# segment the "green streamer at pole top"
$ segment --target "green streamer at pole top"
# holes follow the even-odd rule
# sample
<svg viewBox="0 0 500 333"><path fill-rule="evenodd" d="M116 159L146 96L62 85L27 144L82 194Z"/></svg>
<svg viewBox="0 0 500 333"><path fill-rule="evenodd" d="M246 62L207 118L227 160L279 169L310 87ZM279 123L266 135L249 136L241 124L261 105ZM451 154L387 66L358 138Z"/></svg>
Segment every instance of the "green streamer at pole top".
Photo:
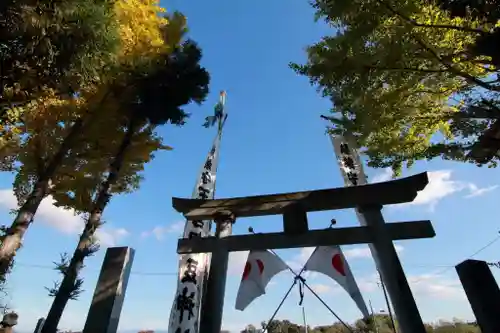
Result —
<svg viewBox="0 0 500 333"><path fill-rule="evenodd" d="M225 91L221 91L219 96L219 100L217 104L215 105L214 110L214 114L213 116L209 116L205 118L205 123L202 125L206 128L207 128L214 126L217 122L218 124L219 130L222 129L223 124L224 124L227 117L227 115L225 112L225 107L226 93Z"/></svg>

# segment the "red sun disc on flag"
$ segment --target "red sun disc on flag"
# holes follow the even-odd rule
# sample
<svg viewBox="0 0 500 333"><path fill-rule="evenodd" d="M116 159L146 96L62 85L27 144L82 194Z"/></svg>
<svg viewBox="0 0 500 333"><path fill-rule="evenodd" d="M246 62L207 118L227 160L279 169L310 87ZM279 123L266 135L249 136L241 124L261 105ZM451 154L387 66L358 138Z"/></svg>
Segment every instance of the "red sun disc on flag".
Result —
<svg viewBox="0 0 500 333"><path fill-rule="evenodd" d="M256 260L259 270L260 274L262 274L264 270L264 263L259 259Z"/></svg>
<svg viewBox="0 0 500 333"><path fill-rule="evenodd" d="M341 255L337 253L332 258L332 265L335 270L343 276L346 276L344 265Z"/></svg>
<svg viewBox="0 0 500 333"><path fill-rule="evenodd" d="M242 276L242 280L246 280L248 277L251 271L252 267L250 263L250 262L247 261L245 265L243 274Z"/></svg>

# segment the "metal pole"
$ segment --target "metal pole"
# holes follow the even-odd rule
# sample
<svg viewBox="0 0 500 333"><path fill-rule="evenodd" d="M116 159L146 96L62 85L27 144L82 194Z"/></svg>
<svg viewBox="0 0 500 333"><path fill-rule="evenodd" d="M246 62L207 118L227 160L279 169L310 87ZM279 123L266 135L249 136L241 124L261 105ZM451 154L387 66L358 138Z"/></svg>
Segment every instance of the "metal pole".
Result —
<svg viewBox="0 0 500 333"><path fill-rule="evenodd" d="M207 283L207 288L202 301L200 328L200 332L207 333L220 333L221 329L224 303L226 281L229 256L229 250L218 247L212 254L211 259L209 275ZM232 225L234 222L234 217L230 216L216 221L216 228L215 237L220 238L230 236L232 232Z"/></svg>
<svg viewBox="0 0 500 333"><path fill-rule="evenodd" d="M369 300L369 304L371 311L372 318L373 324L375 328L376 333L379 333L379 330L378 323L374 314L374 311L372 305L371 300Z"/></svg>
<svg viewBox="0 0 500 333"><path fill-rule="evenodd" d="M370 245L370 249L378 267L392 304L393 304L395 313L400 329L402 333L426 333L424 325L401 264L397 254L392 240L385 230L385 222L381 212L382 206L377 205L368 207L360 207L357 211L361 224L370 227L373 231L374 241Z"/></svg>
<svg viewBox="0 0 500 333"><path fill-rule="evenodd" d="M303 321L304 325L305 333L308 333L308 329L306 319L305 313L305 309L303 305L302 308Z"/></svg>
<svg viewBox="0 0 500 333"><path fill-rule="evenodd" d="M384 282L380 273L381 272L377 270L380 279L381 285L386 303L387 307L391 322L392 327L395 333L397 333L396 327L392 311L390 303L388 297L386 289Z"/></svg>

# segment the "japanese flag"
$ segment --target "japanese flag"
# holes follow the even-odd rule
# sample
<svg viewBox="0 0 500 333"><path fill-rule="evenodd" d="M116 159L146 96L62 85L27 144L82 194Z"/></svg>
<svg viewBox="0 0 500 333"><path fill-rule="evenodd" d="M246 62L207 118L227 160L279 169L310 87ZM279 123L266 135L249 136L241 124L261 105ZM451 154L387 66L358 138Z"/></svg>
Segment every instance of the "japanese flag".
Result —
<svg viewBox="0 0 500 333"><path fill-rule="evenodd" d="M346 260L339 246L321 246L316 248L311 256L306 263L304 270L313 271L325 274L330 277L346 290L355 302L365 318L369 316L367 308L358 286Z"/></svg>
<svg viewBox="0 0 500 333"><path fill-rule="evenodd" d="M278 257L272 253L266 250L267 251L250 251L244 270L237 296L235 308L242 311L254 300L265 293L265 289L267 285L274 276L280 272L287 269L287 265Z"/></svg>

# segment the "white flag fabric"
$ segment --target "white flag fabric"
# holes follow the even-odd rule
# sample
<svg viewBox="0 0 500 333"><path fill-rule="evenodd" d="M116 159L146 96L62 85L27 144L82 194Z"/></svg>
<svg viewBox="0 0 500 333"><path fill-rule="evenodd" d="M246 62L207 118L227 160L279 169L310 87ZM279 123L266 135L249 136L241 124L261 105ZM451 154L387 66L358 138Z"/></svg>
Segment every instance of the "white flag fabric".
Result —
<svg viewBox="0 0 500 333"><path fill-rule="evenodd" d="M266 250L267 251L250 251L244 270L237 296L235 308L238 310L242 311L254 300L265 293L265 289L267 285L274 276L282 271L287 269L287 265L278 257L272 253Z"/></svg>
<svg viewBox="0 0 500 333"><path fill-rule="evenodd" d="M358 286L341 249L339 246L321 246L316 248L311 256L306 263L304 270L311 271L315 271L326 275L335 280L338 284L344 288L355 302L365 318L369 317L369 313Z"/></svg>

